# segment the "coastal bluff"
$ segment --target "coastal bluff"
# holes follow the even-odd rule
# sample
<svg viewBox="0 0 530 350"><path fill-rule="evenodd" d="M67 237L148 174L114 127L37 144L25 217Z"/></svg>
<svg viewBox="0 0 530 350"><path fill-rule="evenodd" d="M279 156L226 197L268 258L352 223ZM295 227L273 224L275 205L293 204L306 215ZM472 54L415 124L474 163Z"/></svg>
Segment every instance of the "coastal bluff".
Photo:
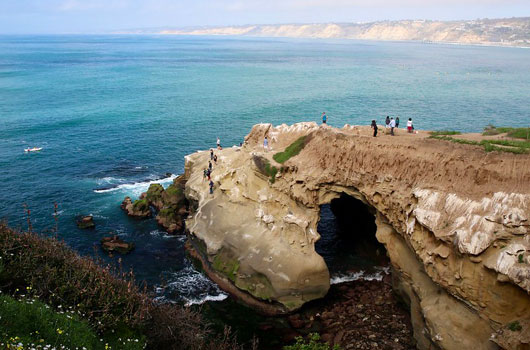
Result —
<svg viewBox="0 0 530 350"><path fill-rule="evenodd" d="M213 168L214 193L210 194L204 171L210 159L209 149L185 157L185 195L189 203L189 215L186 221L191 255L200 260L206 273L224 289L257 309L269 314L289 313L307 302L325 296L330 286L330 275L324 260L315 250L315 243L320 237L317 226L320 216L320 206L345 195L362 202L373 215L377 228L376 237L385 247L391 262L393 289L409 307L418 349L529 349L530 343L530 155L495 152L487 153L480 147L427 138L428 133L410 134L400 128L395 137L384 135L372 138L370 128L346 125L340 129L313 123L289 125L256 124L245 138L243 146L216 150L219 159ZM271 149L262 146L267 135ZM284 151L284 157L273 156Z"/></svg>

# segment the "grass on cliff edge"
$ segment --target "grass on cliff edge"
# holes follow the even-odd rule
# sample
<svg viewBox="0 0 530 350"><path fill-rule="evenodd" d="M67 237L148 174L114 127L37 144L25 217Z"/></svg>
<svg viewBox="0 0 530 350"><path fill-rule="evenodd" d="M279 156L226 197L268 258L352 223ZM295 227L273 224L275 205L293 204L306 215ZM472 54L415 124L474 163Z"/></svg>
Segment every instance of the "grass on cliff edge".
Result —
<svg viewBox="0 0 530 350"><path fill-rule="evenodd" d="M485 131L481 134L485 136L497 135L503 133L507 133L508 138L509 137L522 139L529 140L530 138L530 127L523 128L501 127L497 127L490 125L483 130Z"/></svg>
<svg viewBox="0 0 530 350"><path fill-rule="evenodd" d="M462 133L458 131L447 130L443 130L441 131L433 131L429 133L434 136L447 135L458 135Z"/></svg>
<svg viewBox="0 0 530 350"><path fill-rule="evenodd" d="M472 145L482 146L486 152L496 151L503 152L513 153L518 154L522 154L529 153L530 149L530 141L508 140L487 140L477 141L462 139L454 138L449 136L443 135L430 135L429 138L448 141L456 143Z"/></svg>
<svg viewBox="0 0 530 350"><path fill-rule="evenodd" d="M25 349L42 347L71 349L80 348L99 350L108 349L135 349L139 350L145 348L145 338L126 328L123 328L109 335L100 335L77 313L68 309L57 312L47 305L36 299L25 297L18 300L6 295L0 295L0 348ZM29 288L25 293L31 292Z"/></svg>
<svg viewBox="0 0 530 350"><path fill-rule="evenodd" d="M305 146L307 142L305 141L308 141L307 136L303 136L299 138L286 148L283 152L279 152L273 155L273 159L277 162L281 164L282 164L289 159L294 156L295 156L300 153L300 152Z"/></svg>

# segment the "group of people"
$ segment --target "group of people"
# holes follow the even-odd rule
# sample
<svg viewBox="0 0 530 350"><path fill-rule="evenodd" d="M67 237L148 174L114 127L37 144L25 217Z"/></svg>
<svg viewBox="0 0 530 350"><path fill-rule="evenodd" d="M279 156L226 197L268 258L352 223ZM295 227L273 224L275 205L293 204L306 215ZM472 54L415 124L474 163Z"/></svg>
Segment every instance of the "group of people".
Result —
<svg viewBox="0 0 530 350"><path fill-rule="evenodd" d="M210 149L210 159L208 162L208 168L205 168L203 172L203 178L207 179L209 183L209 194L213 194L214 183L211 178L211 175L213 168L212 160L215 165L217 165L218 158L213 149ZM218 136L216 145L218 150L222 150L220 139Z"/></svg>
<svg viewBox="0 0 530 350"><path fill-rule="evenodd" d="M394 136L394 129L399 127L400 121L399 117L394 118L389 116L387 116L385 120L385 128L389 131L390 135ZM377 136L378 128L376 121L372 119L371 127L373 130L373 136L375 137ZM414 128L412 122L412 118L409 118L407 122L407 129L408 133L413 133ZM322 112L321 119L322 117L322 124L327 124L327 117L326 112ZM268 149L268 141L265 137L264 144L264 148Z"/></svg>
<svg viewBox="0 0 530 350"><path fill-rule="evenodd" d="M400 122L399 117L394 118L389 116L387 116L385 122L385 128L390 131L390 135L394 136L394 128L398 128ZM378 128L377 124L375 120L372 120L371 127L373 130L373 137L377 137ZM413 128L412 118L409 118L407 122L407 129L408 133L413 133L414 127Z"/></svg>

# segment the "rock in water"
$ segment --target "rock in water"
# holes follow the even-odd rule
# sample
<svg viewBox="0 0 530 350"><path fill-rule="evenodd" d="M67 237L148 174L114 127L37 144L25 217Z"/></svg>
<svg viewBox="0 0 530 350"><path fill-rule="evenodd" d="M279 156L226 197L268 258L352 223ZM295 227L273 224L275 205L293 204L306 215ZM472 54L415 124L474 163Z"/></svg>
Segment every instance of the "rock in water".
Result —
<svg viewBox="0 0 530 350"><path fill-rule="evenodd" d="M126 254L132 251L135 247L134 243L129 243L122 240L116 235L109 237L105 237L101 239L101 243L102 249L109 253L116 252L122 254Z"/></svg>
<svg viewBox="0 0 530 350"><path fill-rule="evenodd" d="M81 229L90 229L95 227L95 223L93 221L93 217L92 215L88 215L86 216L81 216L76 219L77 226Z"/></svg>
<svg viewBox="0 0 530 350"><path fill-rule="evenodd" d="M163 186L160 184L156 183L150 185L145 197L145 199L150 203L148 204L152 206L158 210L162 209L163 205L164 207L164 202L162 196L165 191L164 190Z"/></svg>
<svg viewBox="0 0 530 350"><path fill-rule="evenodd" d="M156 218L158 224L166 229L167 233L175 234L184 231L185 226L184 221L188 214L188 202L184 194L186 178L182 175L174 179L173 183L165 190L162 185L157 183L151 184L147 192L142 194L139 199L133 202L130 197L126 197L120 207L125 210L129 216L144 218L151 216L151 212L150 207L153 207L158 212Z"/></svg>
<svg viewBox="0 0 530 350"><path fill-rule="evenodd" d="M133 202L130 197L125 197L125 198L120 207L125 210L129 216L140 218L147 218L151 216L151 212L149 204L147 199L139 199Z"/></svg>

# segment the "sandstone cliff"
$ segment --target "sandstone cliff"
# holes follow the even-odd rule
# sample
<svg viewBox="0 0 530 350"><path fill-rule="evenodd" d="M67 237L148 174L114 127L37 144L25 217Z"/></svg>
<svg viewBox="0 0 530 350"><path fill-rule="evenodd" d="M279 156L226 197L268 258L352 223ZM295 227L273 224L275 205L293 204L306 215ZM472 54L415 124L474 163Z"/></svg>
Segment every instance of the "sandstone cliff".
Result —
<svg viewBox="0 0 530 350"><path fill-rule="evenodd" d="M384 21L365 23L340 23L306 24L253 25L239 26L209 27L186 29L166 29L159 33L163 34L198 35L230 35L268 37L323 38L357 39L370 40L406 40L471 44L480 44L514 46L530 46L530 18L489 19L462 21L438 21L418 20Z"/></svg>
<svg viewBox="0 0 530 350"><path fill-rule="evenodd" d="M426 138L423 134L408 134L399 129L396 136L371 137L369 128L347 126L339 130L308 122L290 126L256 125L247 137L244 146L218 151L219 161L213 170L214 194L209 194L203 170L208 164L209 152L199 152L186 157L186 196L191 204L191 214L186 223L194 247L211 276L224 287L249 300L266 312L286 312L297 308L307 301L324 296L329 288L329 273L323 259L315 252L314 244L318 239L319 207L344 193L364 202L375 215L378 240L385 245L393 268L394 288L410 306L415 337L419 348L474 349L525 349L530 343L530 156L496 152L486 153L482 148ZM271 157L297 141L301 151L279 164ZM267 134L273 150L263 150L262 143Z"/></svg>

